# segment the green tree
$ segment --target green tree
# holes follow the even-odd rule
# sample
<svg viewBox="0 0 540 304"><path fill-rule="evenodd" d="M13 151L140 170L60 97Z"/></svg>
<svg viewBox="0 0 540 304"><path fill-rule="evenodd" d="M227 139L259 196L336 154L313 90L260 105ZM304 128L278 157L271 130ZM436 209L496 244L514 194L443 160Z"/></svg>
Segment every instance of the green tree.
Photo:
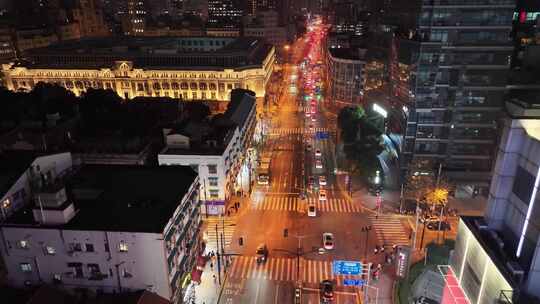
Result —
<svg viewBox="0 0 540 304"><path fill-rule="evenodd" d="M346 143L351 143L356 140L360 121L365 115L365 110L361 107L347 107L342 109L338 115L337 119L338 125L340 129L342 139Z"/></svg>
<svg viewBox="0 0 540 304"><path fill-rule="evenodd" d="M338 123L340 130L341 137L343 141L344 152L347 158L353 165L352 171L359 173L362 177L367 178L374 174L374 172L381 169L378 156L384 149L384 145L381 137L382 133L374 125L371 118L361 106L344 108L338 115Z"/></svg>

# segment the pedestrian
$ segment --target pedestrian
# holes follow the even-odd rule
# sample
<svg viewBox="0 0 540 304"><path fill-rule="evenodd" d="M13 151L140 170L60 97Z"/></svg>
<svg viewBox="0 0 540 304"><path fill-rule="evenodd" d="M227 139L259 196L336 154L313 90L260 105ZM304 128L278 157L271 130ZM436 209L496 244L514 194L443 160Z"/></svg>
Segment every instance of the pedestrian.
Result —
<svg viewBox="0 0 540 304"><path fill-rule="evenodd" d="M214 273L213 277L214 283L218 282L216 280L216 276Z"/></svg>
<svg viewBox="0 0 540 304"><path fill-rule="evenodd" d="M213 270L213 262L211 262L210 265L211 270Z"/></svg>
<svg viewBox="0 0 540 304"><path fill-rule="evenodd" d="M227 211L227 215L229 218L230 214L230 210Z"/></svg>

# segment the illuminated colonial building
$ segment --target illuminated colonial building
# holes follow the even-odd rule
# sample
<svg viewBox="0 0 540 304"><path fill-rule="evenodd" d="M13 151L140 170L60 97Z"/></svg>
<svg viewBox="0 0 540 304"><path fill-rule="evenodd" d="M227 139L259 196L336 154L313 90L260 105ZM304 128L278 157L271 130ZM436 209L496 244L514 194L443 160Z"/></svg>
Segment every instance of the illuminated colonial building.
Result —
<svg viewBox="0 0 540 304"><path fill-rule="evenodd" d="M228 101L230 92L233 88L242 88L254 91L257 97L264 97L266 85L273 70L275 48L259 39L251 38L206 37L178 37L174 38L150 37L138 38L126 37L91 39L65 42L48 47L30 51L25 62L10 63L2 66L5 79L5 85L8 89L18 91L29 91L39 82L57 83L79 95L89 88L113 89L123 98L133 98L137 96L166 96L188 100L205 100Z"/></svg>

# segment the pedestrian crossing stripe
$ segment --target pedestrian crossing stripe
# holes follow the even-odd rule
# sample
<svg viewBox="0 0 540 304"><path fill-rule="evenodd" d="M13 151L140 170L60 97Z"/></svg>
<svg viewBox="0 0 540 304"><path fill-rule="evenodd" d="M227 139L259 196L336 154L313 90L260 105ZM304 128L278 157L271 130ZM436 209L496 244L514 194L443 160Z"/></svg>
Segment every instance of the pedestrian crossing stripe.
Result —
<svg viewBox="0 0 540 304"><path fill-rule="evenodd" d="M330 130L327 128L317 127L319 128L314 128L310 130L309 128L281 128L271 129L270 131L270 135L282 135L301 134L306 133L323 132L327 132Z"/></svg>
<svg viewBox="0 0 540 304"><path fill-rule="evenodd" d="M207 223L207 228L204 233L204 237L208 245L212 247L216 246L218 238L221 243L221 238L220 236L223 232L223 239L225 248L230 245L232 241L233 235L235 231L235 226L233 220L227 218L223 219L220 217L213 216L206 218L202 220ZM216 236L215 228L217 224L218 231Z"/></svg>
<svg viewBox="0 0 540 304"><path fill-rule="evenodd" d="M250 209L255 210L284 211L301 211L306 209L308 204L315 204L318 212L325 212L350 213L358 213L362 212L362 207L359 205L344 199L336 198L329 198L325 201L320 201L316 198L308 198L306 203L302 203L297 197L279 197L270 196L260 199L256 199L251 202Z"/></svg>
<svg viewBox="0 0 540 304"><path fill-rule="evenodd" d="M229 277L244 279L257 279L277 281L297 281L297 259L285 257L269 257L265 263L259 264L256 261L256 257L252 256L239 256L234 258L230 268L228 270ZM299 275L302 282L317 284L324 280L335 280L338 285L343 286L343 279L353 278L356 276L342 275L335 275L332 271L332 261L309 260L301 258L300 263Z"/></svg>
<svg viewBox="0 0 540 304"><path fill-rule="evenodd" d="M408 245L410 242L408 233L405 230L402 224L400 219L393 216L383 215L375 216L377 215L370 215L367 217L371 220L373 229L374 229L378 240L381 244L394 245Z"/></svg>

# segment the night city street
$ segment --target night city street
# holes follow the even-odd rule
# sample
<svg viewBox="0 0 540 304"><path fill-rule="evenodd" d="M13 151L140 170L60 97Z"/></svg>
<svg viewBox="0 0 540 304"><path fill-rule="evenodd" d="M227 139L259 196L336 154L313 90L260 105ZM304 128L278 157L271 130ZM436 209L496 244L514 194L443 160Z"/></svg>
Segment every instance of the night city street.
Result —
<svg viewBox="0 0 540 304"><path fill-rule="evenodd" d="M0 0L0 303L5 304L496 304L540 304L540 289L540 76L540 1L519 0Z"/></svg>

